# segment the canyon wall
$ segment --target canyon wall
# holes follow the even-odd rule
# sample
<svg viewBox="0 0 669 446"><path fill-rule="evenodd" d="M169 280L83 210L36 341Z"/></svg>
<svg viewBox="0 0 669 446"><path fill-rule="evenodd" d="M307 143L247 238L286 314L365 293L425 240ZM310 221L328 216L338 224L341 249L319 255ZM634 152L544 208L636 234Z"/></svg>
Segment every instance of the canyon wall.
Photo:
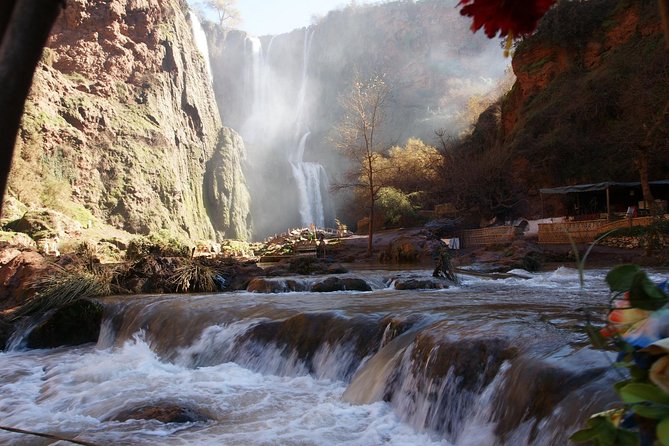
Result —
<svg viewBox="0 0 669 446"><path fill-rule="evenodd" d="M232 130L222 126L204 57L196 48L188 5L182 0L115 0L108 2L88 0L71 0L56 25L37 71L32 91L26 107L9 185L9 194L29 205L54 207L80 220L97 219L134 233L144 233L164 229L195 239L249 238L251 229L249 196L242 170L246 151L240 137Z"/></svg>

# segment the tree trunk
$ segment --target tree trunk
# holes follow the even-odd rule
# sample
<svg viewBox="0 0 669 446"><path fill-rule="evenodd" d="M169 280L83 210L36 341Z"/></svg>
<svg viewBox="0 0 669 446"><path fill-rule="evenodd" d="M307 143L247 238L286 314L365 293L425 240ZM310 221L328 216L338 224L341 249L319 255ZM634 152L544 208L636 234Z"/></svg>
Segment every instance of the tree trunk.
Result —
<svg viewBox="0 0 669 446"><path fill-rule="evenodd" d="M639 150L637 161L644 202L647 210L653 211L654 205L654 198L651 191L649 183L649 176L648 172L649 168L649 155L650 147L643 145Z"/></svg>
<svg viewBox="0 0 669 446"><path fill-rule="evenodd" d="M0 37L0 108L0 212L2 208L2 200L11 166L14 147L19 128L24 105L32 84L33 76L51 29L60 12L63 0L2 0L3 4L0 8L0 31L4 31Z"/></svg>
<svg viewBox="0 0 669 446"><path fill-rule="evenodd" d="M372 256L373 241L374 229L374 218L375 214L374 209L374 199L372 196L370 200L369 224L368 231L367 258Z"/></svg>
<svg viewBox="0 0 669 446"><path fill-rule="evenodd" d="M16 0L3 0L0 4L0 45L2 44L3 38L5 34L6 29L9 23L14 7L16 3Z"/></svg>

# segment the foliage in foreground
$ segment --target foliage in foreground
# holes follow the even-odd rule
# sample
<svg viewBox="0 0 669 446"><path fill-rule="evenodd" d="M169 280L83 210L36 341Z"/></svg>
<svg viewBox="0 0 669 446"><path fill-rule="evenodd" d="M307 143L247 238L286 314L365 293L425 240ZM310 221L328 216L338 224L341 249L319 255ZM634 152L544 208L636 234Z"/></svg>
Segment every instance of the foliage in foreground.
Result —
<svg viewBox="0 0 669 446"><path fill-rule="evenodd" d="M216 270L208 266L202 264L194 260L190 260L175 270L170 282L175 288L177 292L213 292L218 290L217 282L220 282L222 278Z"/></svg>
<svg viewBox="0 0 669 446"><path fill-rule="evenodd" d="M614 346L619 352L617 366L628 369L630 377L617 383L615 388L623 402L619 408L593 415L588 422L588 426L572 435L571 440L577 443L590 442L597 446L620 445L631 445L650 446L654 444L669 445L669 336L669 307L669 285L666 280L658 286L636 265L622 265L611 270L606 278L611 291L611 303L608 318L609 324L599 332L590 332L595 347Z"/></svg>
<svg viewBox="0 0 669 446"><path fill-rule="evenodd" d="M63 307L77 300L102 296L110 294L110 283L109 278L102 275L89 272L74 272L63 270L57 274L38 278L30 285L36 292L35 296L15 312L12 317L15 320L21 317L33 314L43 314L52 309Z"/></svg>

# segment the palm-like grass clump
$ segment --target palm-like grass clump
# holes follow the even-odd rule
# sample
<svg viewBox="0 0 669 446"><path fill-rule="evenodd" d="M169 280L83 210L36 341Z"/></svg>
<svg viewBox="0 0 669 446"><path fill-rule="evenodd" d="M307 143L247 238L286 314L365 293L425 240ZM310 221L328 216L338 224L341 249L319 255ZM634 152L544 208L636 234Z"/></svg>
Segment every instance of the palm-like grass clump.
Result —
<svg viewBox="0 0 669 446"><path fill-rule="evenodd" d="M215 278L218 273L215 269L201 264L195 260L190 260L176 269L173 276L170 280L171 284L175 287L177 292L212 292L218 289L216 283Z"/></svg>
<svg viewBox="0 0 669 446"><path fill-rule="evenodd" d="M57 274L36 279L30 286L36 291L35 296L19 308L12 316L13 320L33 314L43 314L51 309L63 307L77 300L82 299L110 295L110 283L109 278L103 275L86 272L74 272L63 270Z"/></svg>

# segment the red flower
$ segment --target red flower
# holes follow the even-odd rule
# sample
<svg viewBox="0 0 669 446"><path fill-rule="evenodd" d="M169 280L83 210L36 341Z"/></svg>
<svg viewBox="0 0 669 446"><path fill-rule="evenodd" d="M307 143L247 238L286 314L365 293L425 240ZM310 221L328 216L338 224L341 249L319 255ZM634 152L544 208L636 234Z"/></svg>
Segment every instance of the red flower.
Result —
<svg viewBox="0 0 669 446"><path fill-rule="evenodd" d="M518 36L532 33L536 28L540 19L557 0L461 0L459 5L463 5L460 14L474 18L471 28L474 32L483 27L486 34L489 38L494 38L498 32L500 37L509 35Z"/></svg>

